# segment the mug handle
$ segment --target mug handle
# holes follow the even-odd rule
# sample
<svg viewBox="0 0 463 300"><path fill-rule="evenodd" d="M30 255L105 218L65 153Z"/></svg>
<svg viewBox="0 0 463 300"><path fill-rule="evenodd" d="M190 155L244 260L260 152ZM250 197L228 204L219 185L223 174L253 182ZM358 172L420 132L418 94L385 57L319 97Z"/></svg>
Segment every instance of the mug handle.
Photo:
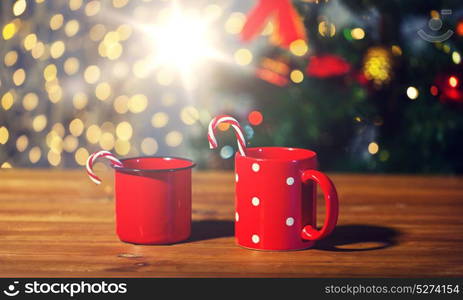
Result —
<svg viewBox="0 0 463 300"><path fill-rule="evenodd" d="M314 227L310 225L306 225L303 229L301 233L301 238L307 240L318 240L323 238L330 234L334 229L337 223L339 208L337 192L334 185L330 179L325 174L315 170L311 169L303 171L301 178L303 184L307 183L311 180L314 181L320 185L323 192L326 206L326 214L324 224L321 230L318 230Z"/></svg>

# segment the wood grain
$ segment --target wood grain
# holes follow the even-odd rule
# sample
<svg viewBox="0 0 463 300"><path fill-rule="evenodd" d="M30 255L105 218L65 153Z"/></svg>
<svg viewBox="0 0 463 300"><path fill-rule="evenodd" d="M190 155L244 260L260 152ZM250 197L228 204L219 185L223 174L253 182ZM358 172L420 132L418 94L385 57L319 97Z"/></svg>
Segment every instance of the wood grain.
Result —
<svg viewBox="0 0 463 300"><path fill-rule="evenodd" d="M90 182L83 171L25 170L0 170L0 277L61 277L178 277L395 277L463 277L463 178L457 177L330 174L338 189L341 203L339 225L331 237L318 243L314 249L289 252L267 252L247 250L235 245L233 236L234 196L233 174L228 172L195 172L193 178L193 234L188 242L165 246L139 246L120 242L114 232L113 186L109 170L102 186L97 186ZM323 217L322 200L319 196L320 206L319 218Z"/></svg>

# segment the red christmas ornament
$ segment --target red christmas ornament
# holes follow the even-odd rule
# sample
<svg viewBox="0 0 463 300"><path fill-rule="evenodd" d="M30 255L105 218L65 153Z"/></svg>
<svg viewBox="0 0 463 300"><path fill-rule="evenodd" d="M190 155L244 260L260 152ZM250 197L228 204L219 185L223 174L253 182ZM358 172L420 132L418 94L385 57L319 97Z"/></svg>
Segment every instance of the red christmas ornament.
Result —
<svg viewBox="0 0 463 300"><path fill-rule="evenodd" d="M344 75L351 70L351 65L342 58L338 56L334 55L324 55L322 56L312 56L307 67L306 71L307 75L314 77L321 78L325 78L339 76Z"/></svg>
<svg viewBox="0 0 463 300"><path fill-rule="evenodd" d="M258 4L251 11L247 16L247 20L241 32L241 37L243 41L249 41L255 38L263 29L268 19L272 16L274 16L276 20L278 39L281 46L288 47L294 41L300 39L305 40L305 34L304 27L299 15L292 5L290 0L259 0Z"/></svg>

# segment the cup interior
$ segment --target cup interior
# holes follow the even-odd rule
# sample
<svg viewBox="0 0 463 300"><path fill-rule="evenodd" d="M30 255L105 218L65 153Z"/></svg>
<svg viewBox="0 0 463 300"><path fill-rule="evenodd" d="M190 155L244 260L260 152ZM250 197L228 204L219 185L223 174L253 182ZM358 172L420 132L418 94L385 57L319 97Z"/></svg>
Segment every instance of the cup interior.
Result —
<svg viewBox="0 0 463 300"><path fill-rule="evenodd" d="M174 157L136 157L134 158L129 158L120 160L123 164L123 168L118 168L119 170L132 171L154 171L152 172L161 171L173 171L192 168L196 165L193 161L187 159Z"/></svg>
<svg viewBox="0 0 463 300"><path fill-rule="evenodd" d="M246 148L246 156L253 159L270 160L285 160L283 161L292 160L300 160L314 158L316 157L316 153L310 150L298 148L282 147L259 147L255 148Z"/></svg>

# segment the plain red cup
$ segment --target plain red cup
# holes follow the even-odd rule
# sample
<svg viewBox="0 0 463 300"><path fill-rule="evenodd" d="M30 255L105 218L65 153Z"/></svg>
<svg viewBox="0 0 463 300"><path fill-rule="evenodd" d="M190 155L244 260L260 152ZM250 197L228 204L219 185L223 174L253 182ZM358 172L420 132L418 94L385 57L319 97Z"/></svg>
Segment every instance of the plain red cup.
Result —
<svg viewBox="0 0 463 300"><path fill-rule="evenodd" d="M314 245L315 241L323 238L330 234L336 226L338 215L338 199L335 186L327 176L317 170L317 156L315 152L303 149L278 147L263 147L259 148L246 148L246 157L237 152L235 159L235 173L236 189L235 196L235 236L237 244L247 248L262 250L295 250L308 248ZM316 187L317 183L324 192L326 207L326 214L323 226L319 231L316 227Z"/></svg>
<svg viewBox="0 0 463 300"><path fill-rule="evenodd" d="M187 159L174 157L138 157L134 158L120 159L125 167L115 167L115 196L116 218L116 232L121 241L137 244L171 244L188 239L191 232L191 199L192 195L191 182L192 169L196 164L192 161Z"/></svg>

